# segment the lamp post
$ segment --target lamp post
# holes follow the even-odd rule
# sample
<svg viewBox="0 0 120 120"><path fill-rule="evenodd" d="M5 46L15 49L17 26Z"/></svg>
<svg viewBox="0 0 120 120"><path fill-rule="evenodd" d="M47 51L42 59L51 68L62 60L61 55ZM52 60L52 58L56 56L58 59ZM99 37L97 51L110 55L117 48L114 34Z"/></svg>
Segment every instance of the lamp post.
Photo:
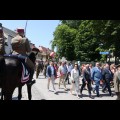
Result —
<svg viewBox="0 0 120 120"><path fill-rule="evenodd" d="M25 35L26 37L26 32L28 20L27 19L25 26Z"/></svg>

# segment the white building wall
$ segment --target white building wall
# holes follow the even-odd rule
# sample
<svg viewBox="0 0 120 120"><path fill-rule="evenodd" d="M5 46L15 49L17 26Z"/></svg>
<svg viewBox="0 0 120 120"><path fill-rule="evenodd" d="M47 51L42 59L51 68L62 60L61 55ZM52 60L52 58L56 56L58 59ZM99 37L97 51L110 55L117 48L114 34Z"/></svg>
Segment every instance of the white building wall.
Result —
<svg viewBox="0 0 120 120"><path fill-rule="evenodd" d="M6 54L10 54L12 51L11 41L12 37L8 35L8 38L6 40L8 46L5 46L5 50Z"/></svg>

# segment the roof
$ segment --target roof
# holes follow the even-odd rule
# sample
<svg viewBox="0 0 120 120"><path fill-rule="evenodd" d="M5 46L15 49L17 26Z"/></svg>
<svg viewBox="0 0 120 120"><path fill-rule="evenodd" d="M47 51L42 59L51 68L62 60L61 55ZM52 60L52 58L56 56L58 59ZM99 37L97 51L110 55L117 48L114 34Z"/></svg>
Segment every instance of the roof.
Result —
<svg viewBox="0 0 120 120"><path fill-rule="evenodd" d="M39 51L39 49L34 45L36 44L30 43L30 46L32 50L40 52Z"/></svg>
<svg viewBox="0 0 120 120"><path fill-rule="evenodd" d="M42 52L46 52L45 53L49 50L48 49L42 46L39 46L39 50Z"/></svg>
<svg viewBox="0 0 120 120"><path fill-rule="evenodd" d="M3 28L3 32L8 36L9 35L13 37L17 36L16 35L16 32L4 27Z"/></svg>
<svg viewBox="0 0 120 120"><path fill-rule="evenodd" d="M8 36L14 37L18 34L16 32L5 27L3 27L3 30L5 38L9 37ZM30 40L29 41L30 43Z"/></svg>
<svg viewBox="0 0 120 120"><path fill-rule="evenodd" d="M44 55L48 55L53 51L48 48L41 46L39 46L39 49L43 56Z"/></svg>

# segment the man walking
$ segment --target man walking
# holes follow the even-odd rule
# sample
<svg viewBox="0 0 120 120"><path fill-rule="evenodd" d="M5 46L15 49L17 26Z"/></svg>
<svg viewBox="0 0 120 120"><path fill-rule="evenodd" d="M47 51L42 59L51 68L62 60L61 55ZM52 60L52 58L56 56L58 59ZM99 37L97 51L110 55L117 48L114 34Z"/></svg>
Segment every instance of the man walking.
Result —
<svg viewBox="0 0 120 120"><path fill-rule="evenodd" d="M94 87L93 91L94 93L96 89L97 97L100 97L99 92L100 80L102 80L102 72L100 67L100 63L97 62L95 67L93 69L92 67L92 72L91 77L92 79L95 83L95 89Z"/></svg>
<svg viewBox="0 0 120 120"><path fill-rule="evenodd" d="M81 96L82 94L83 88L87 85L89 96L92 100L93 98L91 94L91 74L89 66L89 63L88 65L87 63L86 68L83 72L83 77L82 82L83 82L80 92Z"/></svg>
<svg viewBox="0 0 120 120"><path fill-rule="evenodd" d="M104 70L103 68L102 75L103 79L105 82L105 86L103 88L102 92L105 92L105 89L108 88L109 94L112 98L113 97L110 86L110 81L112 81L113 77L112 79L112 74L109 68L109 64L106 64Z"/></svg>
<svg viewBox="0 0 120 120"><path fill-rule="evenodd" d="M66 91L67 90L65 80L67 74L67 70L65 66L65 63L63 61L62 63L58 70L59 72L60 77L59 82L59 88L60 90L60 85L62 81L64 85L64 90Z"/></svg>
<svg viewBox="0 0 120 120"><path fill-rule="evenodd" d="M55 79L57 75L56 70L55 70L53 61L51 61L49 66L47 67L47 71L46 71L48 79L48 84L47 87L49 92L50 80L52 82L52 86L53 86L54 93L56 93L55 86L54 87L55 81Z"/></svg>

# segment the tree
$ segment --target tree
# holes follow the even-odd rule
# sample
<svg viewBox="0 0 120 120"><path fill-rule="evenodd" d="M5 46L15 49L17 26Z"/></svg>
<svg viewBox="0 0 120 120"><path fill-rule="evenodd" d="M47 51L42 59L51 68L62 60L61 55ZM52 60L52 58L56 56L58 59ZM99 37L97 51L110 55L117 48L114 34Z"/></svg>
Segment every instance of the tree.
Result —
<svg viewBox="0 0 120 120"><path fill-rule="evenodd" d="M97 40L95 36L94 37L94 32L92 27L91 27L93 23L92 22L91 20L83 20L80 25L78 31L76 38L74 42L75 48L75 52L78 60L79 59L82 61L95 61L95 58L98 58L96 59L97 61L100 57L100 56L96 51L96 49L98 46L99 45Z"/></svg>
<svg viewBox="0 0 120 120"><path fill-rule="evenodd" d="M120 32L120 20L103 20L97 21L98 20L94 21L93 27L96 35L97 33L99 36L99 41L103 44L102 46L102 50L112 50L110 51L114 52L115 58L118 57L120 57L120 49L119 45L120 41L120 34L119 36Z"/></svg>
<svg viewBox="0 0 120 120"><path fill-rule="evenodd" d="M62 56L66 57L69 60L73 60L78 59L81 61L98 61L100 60L105 61L106 59L105 55L100 55L99 52L102 51L110 51L114 52L115 57L120 57L120 49L119 45L120 41L120 20L61 20L61 24L57 27L54 33L54 39L52 43L53 49L56 45L58 53L58 54L61 58Z"/></svg>
<svg viewBox="0 0 120 120"><path fill-rule="evenodd" d="M73 40L75 39L76 35L76 30L74 29L70 29L67 25L63 24L61 25L59 25L56 29L54 33L54 39L52 43L53 48L54 47L56 46L58 50L57 52L58 52L60 58L64 56L65 57L69 60L73 60L75 56L74 49Z"/></svg>

